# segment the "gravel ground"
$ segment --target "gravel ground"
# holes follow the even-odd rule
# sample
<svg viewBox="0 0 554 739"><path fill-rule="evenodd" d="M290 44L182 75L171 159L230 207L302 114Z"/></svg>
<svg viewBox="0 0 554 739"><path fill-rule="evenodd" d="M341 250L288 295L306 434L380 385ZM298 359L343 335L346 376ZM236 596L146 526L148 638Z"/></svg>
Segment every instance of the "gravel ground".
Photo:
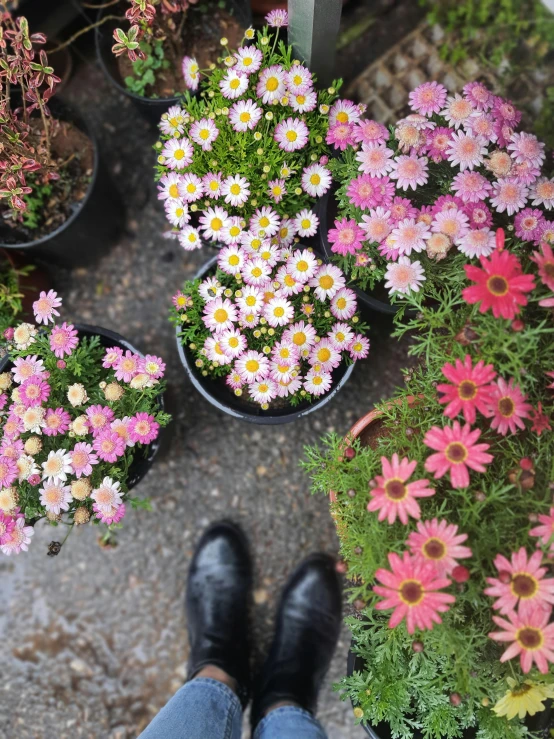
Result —
<svg viewBox="0 0 554 739"><path fill-rule="evenodd" d="M80 65L68 88L67 97L84 111L101 139L102 149L127 210L126 231L112 250L91 268L56 272L55 284L65 298L64 318L96 324L119 331L138 347L164 357L168 364L169 409L174 415L167 449L135 492L152 499L153 513L129 511L116 550L100 550L91 526L75 531L57 558L45 557L47 545L57 532L40 524L28 554L1 561L0 631L4 642L0 707L0 737L22 739L131 738L140 732L184 680L188 647L183 601L187 568L196 541L206 524L225 517L240 522L249 535L256 560L255 631L261 648L268 643L278 594L288 574L303 557L316 549L337 553L337 541L326 498L309 496L309 482L298 465L305 445L314 443L327 431L343 432L399 381L406 349L387 337L386 331L375 331L370 358L358 364L349 383L327 408L290 426L258 427L238 422L216 411L195 393L181 368L167 316L169 298L206 258L206 253L185 254L175 242L162 239L165 221L156 197L151 173L153 134L128 102L113 89L93 65ZM319 716L332 739L360 739L365 734L355 726L351 710L331 688L345 670L349 633L344 629L321 700Z"/></svg>

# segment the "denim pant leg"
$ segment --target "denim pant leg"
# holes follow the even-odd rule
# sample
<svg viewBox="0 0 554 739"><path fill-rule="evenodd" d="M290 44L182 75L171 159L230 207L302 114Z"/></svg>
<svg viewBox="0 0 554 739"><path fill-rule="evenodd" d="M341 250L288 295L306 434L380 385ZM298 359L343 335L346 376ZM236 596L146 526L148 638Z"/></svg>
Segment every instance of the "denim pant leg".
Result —
<svg viewBox="0 0 554 739"><path fill-rule="evenodd" d="M327 735L319 722L309 712L294 706L284 706L270 712L258 725L252 739L327 739Z"/></svg>
<svg viewBox="0 0 554 739"><path fill-rule="evenodd" d="M181 687L141 734L138 739L241 739L242 708L239 700L235 693L223 683L207 678L195 678Z"/></svg>

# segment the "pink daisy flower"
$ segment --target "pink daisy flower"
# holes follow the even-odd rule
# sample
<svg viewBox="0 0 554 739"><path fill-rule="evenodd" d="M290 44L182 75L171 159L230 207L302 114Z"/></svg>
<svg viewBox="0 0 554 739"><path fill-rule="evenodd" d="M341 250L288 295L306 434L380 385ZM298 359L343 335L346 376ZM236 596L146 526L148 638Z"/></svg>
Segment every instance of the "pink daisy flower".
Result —
<svg viewBox="0 0 554 739"><path fill-rule="evenodd" d="M438 521L435 517L432 521L417 522L417 532L411 532L407 539L407 544L410 548L412 554L416 561L431 562L439 576L448 576L458 564L457 560L473 556L471 549L461 545L468 539L467 534L458 534L458 525L450 524L445 520Z"/></svg>
<svg viewBox="0 0 554 739"><path fill-rule="evenodd" d="M452 419L462 412L466 421L470 424L474 424L476 420L476 410L485 416L490 416L489 406L491 401L493 388L490 383L497 377L492 364L485 365L482 359L473 367L470 354L466 354L463 363L460 359L456 359L455 365L445 363L442 368L442 373L452 384L437 384L437 392L444 394L439 399L440 403L447 404L443 414Z"/></svg>
<svg viewBox="0 0 554 739"><path fill-rule="evenodd" d="M380 184L381 180L367 175L362 175L349 182L347 191L347 195L351 203L355 206L362 209L367 209L374 208L380 204L382 199Z"/></svg>
<svg viewBox="0 0 554 739"><path fill-rule="evenodd" d="M486 453L490 445L485 443L476 443L481 434L479 428L472 431L469 423L462 427L458 421L454 421L453 426L441 428L434 426L426 434L424 438L424 444L437 452L428 457L425 463L425 469L434 474L435 478L439 479L449 472L452 486L456 488L466 488L469 484L469 468L478 472L485 472L485 465L493 461L493 455Z"/></svg>
<svg viewBox="0 0 554 739"><path fill-rule="evenodd" d="M397 195L387 207L390 211L392 221L396 224L408 218L417 218L418 214L418 210L412 203L410 199L398 196Z"/></svg>
<svg viewBox="0 0 554 739"><path fill-rule="evenodd" d="M418 260L410 261L409 257L401 255L396 263L389 263L385 275L385 287L389 290L389 294L408 294L411 292L418 292L423 283L426 279L423 267Z"/></svg>
<svg viewBox="0 0 554 739"><path fill-rule="evenodd" d="M385 143L388 139L390 134L386 126L373 120L360 120L354 127L352 135L354 142L364 144L378 144Z"/></svg>
<svg viewBox="0 0 554 739"><path fill-rule="evenodd" d="M95 438L93 444L93 448L100 459L106 462L114 462L125 453L125 442L121 436L108 427L100 432Z"/></svg>
<svg viewBox="0 0 554 739"><path fill-rule="evenodd" d="M312 347L308 360L311 366L315 366L320 365L321 370L328 372L340 365L342 359L341 354L333 345L329 338L322 339Z"/></svg>
<svg viewBox="0 0 554 739"><path fill-rule="evenodd" d="M465 124L470 117L474 115L475 109L472 103L457 93L453 96L449 96L442 111L440 111L440 115L444 117L450 126L452 126L456 129Z"/></svg>
<svg viewBox="0 0 554 739"><path fill-rule="evenodd" d="M459 131L452 134L452 138L447 153L448 160L454 166L459 166L461 171L468 170L472 170L483 162L483 158L488 152L486 147L481 139L470 134Z"/></svg>
<svg viewBox="0 0 554 739"><path fill-rule="evenodd" d="M426 133L426 138L424 146L424 149L431 159L436 163L446 160L448 150L452 141L453 129L446 127L438 127L433 130Z"/></svg>
<svg viewBox="0 0 554 739"><path fill-rule="evenodd" d="M487 228L491 228L493 220L491 212L484 203L468 203L464 205L464 213L469 217L469 226L474 229Z"/></svg>
<svg viewBox="0 0 554 739"><path fill-rule="evenodd" d="M464 237L468 231L468 224L469 220L463 211L454 208L450 208L435 214L431 229L434 233L442 233L448 236L452 241L456 242Z"/></svg>
<svg viewBox="0 0 554 739"><path fill-rule="evenodd" d="M357 310L357 300L355 292L349 288L344 287L338 290L336 294L331 298L330 311L334 317L340 320L348 320L354 316Z"/></svg>
<svg viewBox="0 0 554 739"><path fill-rule="evenodd" d="M362 242L365 238L365 233L358 225L355 220L343 218L342 220L335 220L335 228L330 229L328 233L328 240L332 245L330 250L343 256L347 254L354 254L363 247Z"/></svg>
<svg viewBox="0 0 554 739"><path fill-rule="evenodd" d="M415 155L402 155L395 158L393 164L390 178L397 181L397 186L399 189L406 190L410 188L414 190L419 186L426 184L428 180L428 166L426 157L418 157Z"/></svg>
<svg viewBox="0 0 554 739"><path fill-rule="evenodd" d="M545 242L548 244L554 245L554 222L545 220L540 228L540 233L537 242Z"/></svg>
<svg viewBox="0 0 554 739"><path fill-rule="evenodd" d="M416 498L421 497L429 497L435 494L435 490L429 487L429 480L422 479L407 483L407 481L412 475L417 465L417 461L410 461L405 456L401 461L395 452L390 462L386 457L381 457L382 469L382 475L375 476L375 486L370 489L371 500L367 507L368 511L379 511L378 520L382 521L386 519L392 525L398 517L405 526L410 516L416 519L420 519L420 508Z"/></svg>
<svg viewBox="0 0 554 739"><path fill-rule="evenodd" d="M40 501L47 511L55 514L59 514L63 511L67 511L72 500L71 489L69 485L65 485L61 482L55 481L44 482L43 487L39 489L40 495Z"/></svg>
<svg viewBox="0 0 554 739"><path fill-rule="evenodd" d="M39 360L37 355L14 359L14 367L11 370L14 376L14 381L17 383L21 383L30 377L33 376L39 375L45 372L42 359Z"/></svg>
<svg viewBox="0 0 554 739"><path fill-rule="evenodd" d="M540 525L535 527L529 531L529 535L540 539L540 541L543 545L547 545L551 544L551 541L554 534L554 507L551 507L548 515L539 513L538 518Z"/></svg>
<svg viewBox="0 0 554 739"><path fill-rule="evenodd" d="M535 241L538 237L542 226L544 222L544 216L541 210L529 208L525 208L516 215L514 222L516 236L521 239L527 241Z"/></svg>
<svg viewBox="0 0 554 739"><path fill-rule="evenodd" d="M492 186L493 190L493 195L490 199L491 204L495 208L497 212L507 212L508 215L512 215L523 208L527 202L529 190L526 186L519 183L512 178L507 178L495 181Z"/></svg>
<svg viewBox="0 0 554 739"><path fill-rule="evenodd" d="M34 531L33 526L26 526L24 516L17 518L14 528L10 532L5 535L3 543L0 546L0 550L7 556L14 554L18 554L22 551L27 551Z"/></svg>
<svg viewBox="0 0 554 739"><path fill-rule="evenodd" d="M16 460L6 456L0 456L0 489L10 487L13 482L18 478L18 469Z"/></svg>
<svg viewBox="0 0 554 739"><path fill-rule="evenodd" d="M394 610L389 621L389 628L396 628L405 618L408 633L413 634L416 628L423 630L432 629L435 623L443 623L439 614L449 610L451 604L456 601L453 595L437 592L451 584L447 578L438 577L433 564L415 560L408 552L404 552L402 559L395 553L389 553L388 558L391 571L381 568L376 571L375 578L383 585L376 585L372 590L385 599L374 605L377 610Z"/></svg>
<svg viewBox="0 0 554 739"><path fill-rule="evenodd" d="M9 538L9 534L15 529L16 519L0 511L0 546L6 542Z"/></svg>
<svg viewBox="0 0 554 739"><path fill-rule="evenodd" d="M461 253L471 258L480 257L486 257L490 255L496 247L496 235L494 231L484 228L485 229L472 230L468 231L462 238L457 241L458 248Z"/></svg>
<svg viewBox="0 0 554 739"><path fill-rule="evenodd" d="M300 119L290 117L276 125L274 135L274 139L284 151L291 152L298 150L304 147L308 141L309 137L309 131L305 123Z"/></svg>
<svg viewBox="0 0 554 739"><path fill-rule="evenodd" d="M240 376L237 372L233 371L226 377L226 384L234 390L242 388L244 384Z"/></svg>
<svg viewBox="0 0 554 739"><path fill-rule="evenodd" d="M0 456L5 456L15 460L16 462L23 453L24 455L24 445L23 441L19 439L15 440L4 438L0 444Z"/></svg>
<svg viewBox="0 0 554 739"><path fill-rule="evenodd" d="M162 360L162 359L154 355L147 354L142 361L142 370L153 379L158 379L163 377L167 365Z"/></svg>
<svg viewBox="0 0 554 739"><path fill-rule="evenodd" d="M45 417L45 424L42 430L46 436L54 436L66 433L71 423L71 415L61 407L54 409L47 409Z"/></svg>
<svg viewBox="0 0 554 739"><path fill-rule="evenodd" d="M554 603L554 578L543 578L547 571L547 567L541 567L543 555L541 551L535 551L529 558L524 546L518 551L511 554L511 561L499 553L493 562L502 579L487 577L487 582L491 586L484 590L485 594L497 599L493 605L502 614L507 614L516 609L517 604L541 608L550 612Z"/></svg>
<svg viewBox="0 0 554 739"><path fill-rule="evenodd" d="M40 374L27 379L20 385L18 393L20 402L27 407L41 405L47 401L50 394L50 385L46 382L42 380Z"/></svg>
<svg viewBox="0 0 554 739"><path fill-rule="evenodd" d="M116 379L123 381L127 383L131 382L134 376L142 372L142 362L141 357L128 350L118 360L114 367Z"/></svg>
<svg viewBox="0 0 554 739"><path fill-rule="evenodd" d="M351 357L354 360L364 359L368 356L370 344L369 339L365 337L361 334L356 334L353 338L348 349Z"/></svg>
<svg viewBox="0 0 554 739"><path fill-rule="evenodd" d="M54 324L54 320L53 316L58 316L61 314L55 309L61 306L62 302L55 291L49 289L48 293L41 291L38 300L33 303L33 310L36 322L40 324L43 323L47 325L50 321Z"/></svg>
<svg viewBox="0 0 554 739"><path fill-rule="evenodd" d="M139 412L132 417L129 423L129 435L131 440L136 443L149 444L158 437L159 429L159 425L153 416L145 412Z"/></svg>
<svg viewBox="0 0 554 739"><path fill-rule="evenodd" d="M528 163L535 167L540 168L545 160L545 144L539 141L535 135L524 132L512 134L511 141L506 147L511 153L512 158L519 164L524 163Z"/></svg>
<svg viewBox="0 0 554 739"><path fill-rule="evenodd" d="M7 418L4 423L3 428L4 437L10 439L15 439L19 437L24 428L22 420L15 415L11 414Z"/></svg>
<svg viewBox="0 0 554 739"><path fill-rule="evenodd" d="M111 422L110 426L111 430L121 436L125 443L127 447L133 447L136 443L130 438L129 431L130 417L126 416L119 419L115 419Z"/></svg>
<svg viewBox="0 0 554 739"><path fill-rule="evenodd" d="M535 286L533 276L523 274L519 260L512 254L505 250L500 251L495 250L488 259L484 257L480 258L481 268L469 264L464 267L467 278L477 284L463 289L462 294L464 299L471 304L480 302L479 312L484 313L491 307L494 317L512 320L528 302L525 293L532 291Z"/></svg>
<svg viewBox="0 0 554 739"><path fill-rule="evenodd" d="M406 218L396 225L391 234L391 238L398 253L402 255L409 255L412 251L416 252L420 252L424 250L426 245L426 241L430 238L431 234L424 222L417 222L412 218Z"/></svg>
<svg viewBox="0 0 554 739"><path fill-rule="evenodd" d="M98 456L93 453L93 448L90 444L83 442L78 442L70 453L72 469L77 478L91 475L93 470L92 466L99 463Z"/></svg>
<svg viewBox="0 0 554 739"><path fill-rule="evenodd" d="M550 612L541 608L532 608L524 607L517 613L513 611L508 614L508 620L497 616L493 617L494 622L503 630L489 633L489 637L496 641L512 643L500 658L501 663L520 655L520 664L523 672L528 674L534 662L541 673L548 673L550 663L554 662L554 623L550 623Z"/></svg>
<svg viewBox="0 0 554 739"><path fill-rule="evenodd" d="M279 28L288 26L288 12L283 9L274 9L269 12L265 17L266 22L270 27L274 27Z"/></svg>
<svg viewBox="0 0 554 739"><path fill-rule="evenodd" d="M471 131L473 135L482 139L484 143L496 143L498 136L495 127L495 122L491 115L483 113L484 114L477 115L469 119L466 124L467 129Z"/></svg>
<svg viewBox="0 0 554 739"><path fill-rule="evenodd" d="M349 123L338 123L328 129L326 136L326 143L343 152L349 146L353 145L354 141L353 137L354 125Z"/></svg>
<svg viewBox="0 0 554 739"><path fill-rule="evenodd" d="M111 347L106 350L102 364L103 368L111 368L115 367L118 362L123 355L123 350L119 347Z"/></svg>
<svg viewBox="0 0 554 739"><path fill-rule="evenodd" d="M494 105L494 95L483 83L475 81L469 83L464 86L463 91L464 95L468 99L475 109L483 111L489 110Z"/></svg>
<svg viewBox="0 0 554 739"><path fill-rule="evenodd" d="M364 230L366 235L365 240L371 243L381 243L388 237L392 230L393 226L391 219L391 212L380 206L370 211L369 216L362 214L362 222L359 227Z"/></svg>
<svg viewBox="0 0 554 739"><path fill-rule="evenodd" d="M97 504L94 509L107 515L111 514L113 509L118 507L122 502L122 493L120 489L120 483L111 479L110 477L106 476L98 487L93 490L90 496L92 500Z"/></svg>
<svg viewBox="0 0 554 739"><path fill-rule="evenodd" d="M93 504L93 510L95 513L97 518L103 523L109 525L119 523L125 515L125 503L120 503L119 505L111 507L108 512L100 508L97 504Z"/></svg>
<svg viewBox="0 0 554 739"><path fill-rule="evenodd" d="M533 206L542 205L547 209L551 209L554 208L554 179L548 179L544 177L535 182L530 191L530 196Z"/></svg>
<svg viewBox="0 0 554 739"><path fill-rule="evenodd" d="M554 291L554 254L552 249L548 244L544 243L541 247L541 252L534 252L530 258L539 266L539 276L544 285L546 285L549 289Z"/></svg>
<svg viewBox="0 0 554 739"><path fill-rule="evenodd" d="M391 160L394 155L394 151L390 149L384 144L362 144L361 150L357 152L355 158L359 163L358 169L365 174L380 178L388 174L393 168L393 163Z"/></svg>
<svg viewBox="0 0 554 739"><path fill-rule="evenodd" d="M503 378L499 378L496 384L492 385L491 400L489 407L489 415L492 416L491 427L504 436L510 433L516 433L517 428L524 429L525 425L522 419L528 418L532 408L531 404L525 402L527 396L522 393L519 386L514 384L515 380L512 377L507 383Z"/></svg>
<svg viewBox="0 0 554 739"><path fill-rule="evenodd" d="M78 333L72 324L68 324L65 322L60 326L55 326L52 330L49 337L50 347L57 358L62 359L65 355L70 356L78 344Z"/></svg>
<svg viewBox="0 0 554 739"><path fill-rule="evenodd" d="M454 178L451 185L451 190L465 203L476 203L483 200L488 196L492 189L490 182L482 175L477 172L471 171L460 171Z"/></svg>
<svg viewBox="0 0 554 739"><path fill-rule="evenodd" d="M90 406L86 409L86 413L90 426L91 432L94 437L98 436L104 429L109 428L110 424L114 417L114 413L110 407L97 404Z"/></svg>
<svg viewBox="0 0 554 739"><path fill-rule="evenodd" d="M414 89L409 95L410 107L416 112L426 116L430 116L434 113L439 113L446 101L447 93L447 89L441 84L433 81L423 83Z"/></svg>

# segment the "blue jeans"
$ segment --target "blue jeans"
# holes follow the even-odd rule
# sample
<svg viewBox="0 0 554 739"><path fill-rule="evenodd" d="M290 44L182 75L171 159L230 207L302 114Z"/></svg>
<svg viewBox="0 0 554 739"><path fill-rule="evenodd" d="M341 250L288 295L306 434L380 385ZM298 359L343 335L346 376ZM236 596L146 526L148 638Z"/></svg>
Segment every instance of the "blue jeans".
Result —
<svg viewBox="0 0 554 739"><path fill-rule="evenodd" d="M237 695L224 684L209 678L196 678L182 686L178 691L141 734L139 739L240 739L242 732L242 708ZM252 739L327 739L322 726L307 712L292 705L276 709L270 713L257 725Z"/></svg>

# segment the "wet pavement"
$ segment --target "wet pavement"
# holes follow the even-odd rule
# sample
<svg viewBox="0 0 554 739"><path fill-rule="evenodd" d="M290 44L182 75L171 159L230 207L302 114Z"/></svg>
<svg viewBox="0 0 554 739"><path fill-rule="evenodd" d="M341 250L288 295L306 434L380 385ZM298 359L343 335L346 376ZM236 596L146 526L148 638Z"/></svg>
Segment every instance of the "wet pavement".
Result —
<svg viewBox="0 0 554 739"><path fill-rule="evenodd" d="M294 424L276 427L247 425L218 412L197 395L184 374L176 350L173 329L166 319L171 296L208 256L207 252L184 253L176 241L164 240L165 218L156 198L151 174L153 133L128 102L113 89L95 66L80 64L67 89L67 97L85 113L100 137L102 150L126 207L126 230L114 248L92 267L57 271L54 282L64 298L64 319L95 324L120 332L139 348L163 356L168 365L169 409L174 415L166 449L134 494L152 499L153 512L129 511L116 549L101 550L91 526L74 531L57 558L46 557L47 546L60 532L45 525L38 525L29 554L0 559L0 633L3 637L0 695L0 738L5 739L129 739L134 738L186 679L187 640L183 601L186 572L195 543L203 528L215 519L230 518L242 524L250 539L256 560L255 631L261 650L271 636L271 624L280 588L301 558L318 549L336 554L338 545L326 498L309 494L309 481L299 467L304 445L313 444L329 429L342 433L400 380L406 349L387 337L386 330L376 332L370 357L357 365L349 383L326 408ZM355 726L351 708L331 688L345 671L349 634L345 628L320 703L319 716L332 739L362 739L364 732Z"/></svg>

